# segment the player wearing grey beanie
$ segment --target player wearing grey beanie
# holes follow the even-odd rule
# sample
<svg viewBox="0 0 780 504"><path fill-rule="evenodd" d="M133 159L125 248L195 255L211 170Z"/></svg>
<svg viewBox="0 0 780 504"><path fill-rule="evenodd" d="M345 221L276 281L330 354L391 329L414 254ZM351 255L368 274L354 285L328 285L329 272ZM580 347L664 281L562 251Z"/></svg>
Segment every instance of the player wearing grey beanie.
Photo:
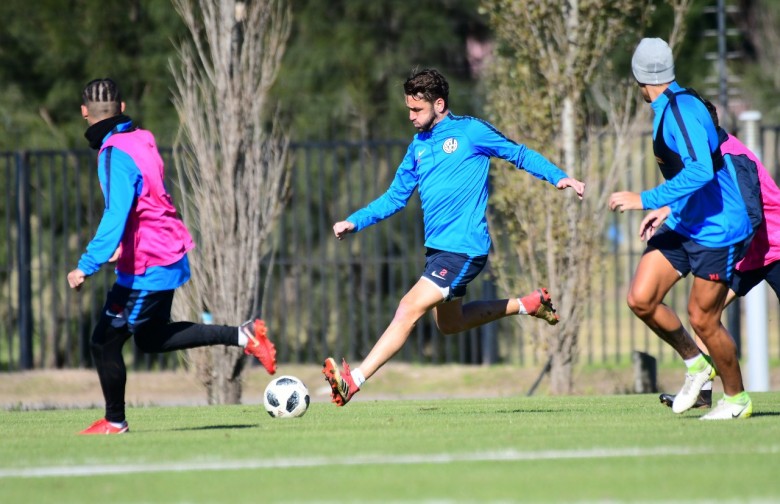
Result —
<svg viewBox="0 0 780 504"><path fill-rule="evenodd" d="M640 237L647 242L647 248L639 262L627 296L628 305L635 314L664 341L671 345L685 362L687 369L684 385L673 400L672 408L675 413L682 413L694 405L703 386L720 374L725 396L714 410L701 418L707 420L747 418L752 415L752 402L744 387L735 345L730 335L720 322L729 282L734 273L734 266L743 255L753 230L737 184L730 174L733 168L726 169L717 130L701 97L676 83L672 52L668 44L659 38L643 38L632 56L632 70L642 96L654 112L653 131L653 152L665 181L656 187L639 193L627 191L613 193L608 200L612 211L650 210L640 224ZM689 323L711 355L705 356L688 333L678 315L662 301L674 285L691 272L694 278L690 291L688 309Z"/></svg>
<svg viewBox="0 0 780 504"><path fill-rule="evenodd" d="M640 84L660 85L674 81L675 77L674 61L671 49L665 41L659 38L643 38L635 50L632 59L632 71L635 78Z"/></svg>

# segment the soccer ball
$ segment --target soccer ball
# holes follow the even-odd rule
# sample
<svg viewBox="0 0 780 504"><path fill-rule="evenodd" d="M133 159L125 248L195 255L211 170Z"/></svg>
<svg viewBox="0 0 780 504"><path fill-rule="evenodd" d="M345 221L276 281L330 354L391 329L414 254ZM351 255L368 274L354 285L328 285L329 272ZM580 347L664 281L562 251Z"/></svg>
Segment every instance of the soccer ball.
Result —
<svg viewBox="0 0 780 504"><path fill-rule="evenodd" d="M310 397L307 388L302 381L293 376L282 376L273 380L267 385L264 395L264 405L266 410L271 417L280 418L289 418L300 417L307 411L310 401Z"/></svg>

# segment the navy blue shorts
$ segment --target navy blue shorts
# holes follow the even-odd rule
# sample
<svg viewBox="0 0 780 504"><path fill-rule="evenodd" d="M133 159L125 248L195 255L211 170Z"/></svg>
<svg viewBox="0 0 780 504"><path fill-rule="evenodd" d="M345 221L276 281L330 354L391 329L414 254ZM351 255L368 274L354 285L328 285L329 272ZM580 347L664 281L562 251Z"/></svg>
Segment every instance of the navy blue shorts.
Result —
<svg viewBox="0 0 780 504"><path fill-rule="evenodd" d="M484 268L487 262L487 256L471 256L464 254L448 252L429 248L426 252L426 264L422 277L434 283L442 292L445 301L449 301L455 298L463 297L466 292L466 287Z"/></svg>
<svg viewBox="0 0 780 504"><path fill-rule="evenodd" d="M153 291L135 290L114 284L107 297L102 316L111 318L111 326L117 329L127 328L131 333L135 333L135 328L149 322L160 323L166 323L170 321L172 303L175 290Z"/></svg>
<svg viewBox="0 0 780 504"><path fill-rule="evenodd" d="M736 264L746 253L747 240L728 246L715 248L702 246L672 230L664 224L659 229L648 242L646 253L653 250L659 250L663 255L684 278L691 271L694 276L713 281L730 281L734 273Z"/></svg>
<svg viewBox="0 0 780 504"><path fill-rule="evenodd" d="M779 260L757 269L746 271L742 271L736 270L731 280L730 288L740 297L744 296L754 287L759 284L762 280L766 280L780 300L780 261Z"/></svg>

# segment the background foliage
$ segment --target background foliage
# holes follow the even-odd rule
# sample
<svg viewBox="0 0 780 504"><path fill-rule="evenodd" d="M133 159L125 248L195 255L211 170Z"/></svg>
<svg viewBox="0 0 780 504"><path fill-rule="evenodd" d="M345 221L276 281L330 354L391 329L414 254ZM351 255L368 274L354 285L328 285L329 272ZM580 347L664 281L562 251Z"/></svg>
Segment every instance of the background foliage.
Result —
<svg viewBox="0 0 780 504"><path fill-rule="evenodd" d="M556 160L555 137L544 137L507 113L484 107L488 91L551 106L550 96L510 78L503 89L491 88L471 64L466 50L467 40L485 42L493 38L477 0L419 0L415 2L366 2L361 0L293 1L292 33L272 99L281 105L276 117L289 127L291 141L390 139L402 138L405 143L413 133L404 110L400 85L413 67L436 66L449 77L453 112L489 117L506 132ZM172 145L179 122L171 100L174 83L168 66L187 31L169 1L131 0L122 3L91 0L41 0L33 4L19 0L5 0L0 5L0 109L0 150L79 148L85 162L71 161L51 183L51 196L38 203L45 207L65 200L64 187L96 188L91 156L82 137L85 125L77 111L83 84L94 77L111 76L121 82L130 115L156 135L161 146ZM730 49L743 55L729 67L741 79L732 86L739 93L729 101L736 107L758 107L769 121L778 120L778 6L775 1L738 1L738 14L729 16L729 27L739 27L739 35L729 36ZM393 171L400 157L381 156L374 171L343 177L355 163L356 155L336 155L331 161L334 182L317 187L323 200L332 203L333 215L311 215L318 233L308 249L315 258L332 245L327 235L328 225L385 189L360 183L360 177ZM714 63L704 56L716 49L716 40L705 32L715 27L715 15L704 10L716 0L694 0L678 54L686 61L676 69L679 80L713 98ZM602 79L601 86L629 78L629 59L636 40L627 35L612 47ZM647 0L651 8L645 35L667 37L672 13L665 1ZM582 97L588 125L603 126L609 122L599 103L603 96L592 89ZM52 228L53 235L44 239L47 251L58 240L68 240L71 256L56 260L70 264L84 246L64 233L60 226ZM409 248L408 233L390 235L381 246L393 249ZM99 216L100 196L92 193L95 204L88 207L85 195L84 211ZM283 231L305 229L306 218L285 223ZM0 178L0 195L13 180L13 174ZM363 253L357 241L349 245L353 254ZM291 198L303 193L303 188L293 185ZM0 218L7 218L7 206L1 205ZM538 125L533 117L520 117L532 125ZM631 18L637 29L645 19ZM362 282L362 272L349 272ZM287 293L290 304L300 299ZM348 184L358 184L363 193ZM366 233L363 244L373 237ZM584 7L595 2L582 0Z"/></svg>
<svg viewBox="0 0 780 504"><path fill-rule="evenodd" d="M291 126L292 140L408 138L413 132L403 110L400 85L412 69L418 66L436 66L451 79L453 109L460 114L481 114L482 102L480 84L469 64L465 48L466 38L489 38L486 21L478 12L478 0L420 0L413 2L365 2L361 0L293 1L293 31L274 94ZM182 40L186 30L170 2L148 0L105 2L98 0L37 0L34 5L24 0L5 0L0 7L0 149L82 147L84 126L78 110L81 88L94 77L112 76L120 82L132 117L156 134L160 145L172 145L178 119L171 103L172 78L167 63L175 55L174 42ZM728 27L739 29L739 35L729 36L729 49L742 55L728 67L741 81L732 85L741 93L731 99L763 110L768 120L780 120L780 109L776 98L780 83L778 67L780 4L766 0L727 1L739 11L728 18ZM687 62L677 68L680 81L703 90L717 91L706 80L715 76L715 64L704 55L717 49L716 38L705 36L705 30L716 28L716 16L703 10L716 4L715 0L694 0L687 18L687 35L679 47ZM665 3L655 1L650 36L663 35L672 13ZM615 45L615 73L626 76L633 42Z"/></svg>

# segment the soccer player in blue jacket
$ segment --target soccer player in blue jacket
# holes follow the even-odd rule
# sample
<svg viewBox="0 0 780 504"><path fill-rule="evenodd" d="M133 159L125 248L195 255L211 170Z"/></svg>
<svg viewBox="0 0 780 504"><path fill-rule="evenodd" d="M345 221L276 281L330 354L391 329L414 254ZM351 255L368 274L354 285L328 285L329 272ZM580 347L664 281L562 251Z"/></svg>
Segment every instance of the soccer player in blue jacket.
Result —
<svg viewBox="0 0 780 504"><path fill-rule="evenodd" d="M649 228L655 220L644 218L640 235L644 238L652 234L632 281L627 298L629 307L651 330L677 350L688 366L685 381L672 406L675 413L682 413L694 405L704 384L719 374L723 384L724 398L714 410L700 418L707 420L746 418L752 414L752 403L744 388L734 341L720 321L736 264L744 255L753 231L746 206L736 182L725 165L719 146L718 132L708 110L700 98L679 86L675 80L672 52L666 42L657 38L644 38L637 47L632 58L632 70L644 99L654 111L653 132L654 153L665 180L663 184L641 193L617 192L610 195L609 206L612 210L659 210L666 206L672 211L658 230ZM674 284L691 271L694 277L688 305L690 325L710 352L712 363L703 354L683 326L677 314L662 301Z"/></svg>
<svg viewBox="0 0 780 504"><path fill-rule="evenodd" d="M447 81L437 70L425 69L413 74L404 84L405 101L411 123L418 130L386 193L332 227L338 240L402 211L415 189L419 192L424 217L426 264L421 278L402 299L390 324L358 368L351 370L345 360L341 371L332 357L325 360L323 372L332 389L333 403L344 406L367 380L403 346L416 322L432 308L438 329L445 334L461 332L507 316L518 314L531 315L555 325L558 321L549 293L543 287L522 298L475 301L462 305L467 286L485 266L491 242L487 227L488 173L491 157L501 158L562 190L571 187L582 200L585 184L570 177L538 153L508 139L487 122L471 117L453 115L449 110Z"/></svg>

